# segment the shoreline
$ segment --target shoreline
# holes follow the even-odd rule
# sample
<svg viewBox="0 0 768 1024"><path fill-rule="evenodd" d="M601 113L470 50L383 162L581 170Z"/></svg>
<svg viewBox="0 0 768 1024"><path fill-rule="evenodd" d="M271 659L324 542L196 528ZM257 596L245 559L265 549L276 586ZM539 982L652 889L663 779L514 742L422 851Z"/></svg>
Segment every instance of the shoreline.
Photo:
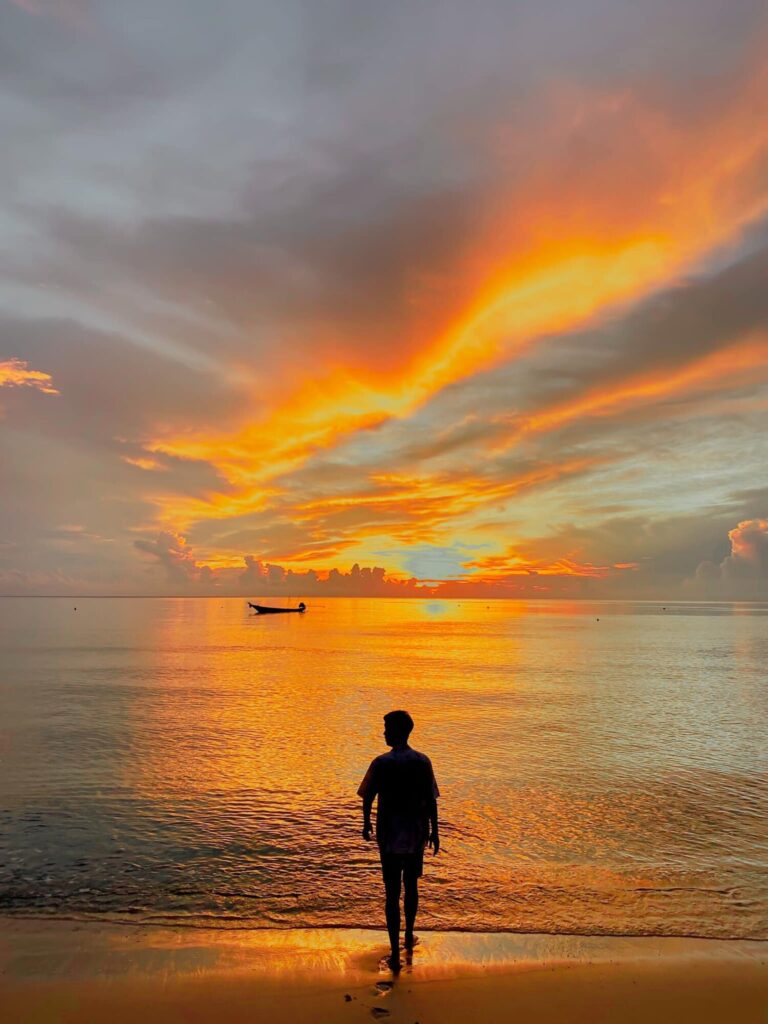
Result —
<svg viewBox="0 0 768 1024"><path fill-rule="evenodd" d="M78 914L4 912L0 909L0 933L6 924L20 923L34 925L61 924L99 928L130 928L160 931L183 931L239 934L285 932L295 933L342 932L367 934L383 932L382 924L284 924L231 923L240 919L223 917L215 919L220 923L204 920L164 919L158 918L143 919L140 915ZM698 933L690 933L563 931L545 931L534 929L507 928L503 929L450 927L434 928L425 926L418 929L421 935L434 935L520 937L560 938L596 940L677 940L698 942L747 943L768 944L768 934L758 936L734 935L709 935Z"/></svg>
<svg viewBox="0 0 768 1024"><path fill-rule="evenodd" d="M745 940L545 935L530 933L423 932L412 961L396 978L379 963L388 950L384 931L353 929L195 929L0 918L0 1000L7 1020L27 1024L110 1020L110 1024L224 1021L236 1023L256 1020L350 1024L381 1017L395 1024L457 1024L465 1020L620 1021L625 1024L653 1019L659 1024L695 1017L697 1023L765 1024L768 1019L768 940Z"/></svg>

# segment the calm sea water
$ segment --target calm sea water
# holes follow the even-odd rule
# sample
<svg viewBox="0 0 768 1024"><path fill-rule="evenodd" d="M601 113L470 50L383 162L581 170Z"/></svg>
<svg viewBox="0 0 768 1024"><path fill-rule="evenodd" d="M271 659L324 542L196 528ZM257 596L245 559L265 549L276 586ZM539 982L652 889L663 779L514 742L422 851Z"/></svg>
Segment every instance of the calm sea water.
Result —
<svg viewBox="0 0 768 1024"><path fill-rule="evenodd" d="M0 615L0 912L251 927L381 924L381 892L375 847L363 844L356 788L371 758L383 750L381 714L405 706L417 721L412 744L431 755L440 785L443 852L427 861L419 924L433 928L768 938L768 606L733 605L586 604L402 600L312 600L306 616L252 617L242 600L1 599Z"/></svg>

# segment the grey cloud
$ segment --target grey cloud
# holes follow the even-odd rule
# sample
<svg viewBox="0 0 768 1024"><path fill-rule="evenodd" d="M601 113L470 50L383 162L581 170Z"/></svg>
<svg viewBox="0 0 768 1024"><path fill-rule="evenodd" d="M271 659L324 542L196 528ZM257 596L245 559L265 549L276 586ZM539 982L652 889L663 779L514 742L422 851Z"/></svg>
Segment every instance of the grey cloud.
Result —
<svg viewBox="0 0 768 1024"><path fill-rule="evenodd" d="M354 158L338 155L331 183L319 182L293 205L290 199L227 220L186 217L145 222L137 227L123 227L58 213L47 222L66 270L56 272L60 284L82 294L93 273L110 290L138 284L172 306L183 307L210 322L210 328L186 338L192 345L207 346L213 334L222 357L255 365L267 355L275 372L297 358L322 368L330 359L385 369L398 364L424 340L418 329L422 318L429 317L432 330L446 324L461 306L471 282L457 288L454 272L479 204L476 181L439 186L433 181L417 187L391 180L391 162L385 156L378 166L355 166ZM26 276L35 276L34 264Z"/></svg>
<svg viewBox="0 0 768 1024"><path fill-rule="evenodd" d="M752 487L735 491L724 499L724 505L733 513L733 517L737 516L742 519L749 520L763 518L768 514L768 486L763 487Z"/></svg>
<svg viewBox="0 0 768 1024"><path fill-rule="evenodd" d="M381 567L361 567L356 563L348 573L334 569L323 579L313 570L297 571L274 564L264 563L249 554L245 559L246 568L237 580L236 585L240 591L257 596L267 595L301 597L316 595L335 596L418 596L419 590L416 580L400 581L387 578L385 569Z"/></svg>
<svg viewBox="0 0 768 1024"><path fill-rule="evenodd" d="M710 560L704 560L698 565L693 580L688 582L692 589L703 591L706 597L720 596L745 600L768 599L768 518L755 518L741 521L729 531L730 553L718 564Z"/></svg>
<svg viewBox="0 0 768 1024"><path fill-rule="evenodd" d="M77 117L112 114L129 103L159 101L189 89L219 72L248 41L254 58L261 49L262 59L269 61L269 33L277 33L284 18L277 3L252 4L221 1L214 17L206 17L206 5L185 0L168 0L161 6L139 0L128 8L118 1L84 6L80 17L69 17L62 3L62 17L35 14L21 5L6 2L0 10L0 79L23 96L44 100L63 116Z"/></svg>
<svg viewBox="0 0 768 1024"><path fill-rule="evenodd" d="M124 458L147 458L141 444L161 422L183 432L193 411L196 425L209 421L219 423L236 407L237 397L214 379L142 350L122 337L88 330L71 321L26 320L7 317L0 322L0 358L14 354L52 375L60 394L47 396L31 389L3 389L3 420L0 426L0 476L4 498L0 504L0 536L14 545L0 553L0 568L15 568L37 581L54 567L69 579L102 580L101 585L121 589L133 587L131 546L132 530L154 520L157 494L195 495L227 492L228 484L209 463L156 455L157 472L149 472L126 462ZM61 523L76 524L83 532L64 543L54 532Z"/></svg>
<svg viewBox="0 0 768 1024"><path fill-rule="evenodd" d="M183 538L170 532L160 532L154 540L138 539L133 543L136 549L154 556L166 570L168 582L172 585L186 588L192 585L203 587L214 587L216 582L214 573L208 566L198 564Z"/></svg>
<svg viewBox="0 0 768 1024"><path fill-rule="evenodd" d="M751 600L764 596L765 580L753 567L747 575L722 586L723 563L730 563L728 531L733 527L733 515L719 508L703 508L673 515L620 515L585 525L577 522L563 522L549 534L530 539L525 544L540 557L555 560L567 553L580 562L599 564L636 563L637 569L620 573L598 584L598 589L605 597L645 599L721 598ZM764 544L765 538L760 535L757 543Z"/></svg>
<svg viewBox="0 0 768 1024"><path fill-rule="evenodd" d="M26 360L31 366L51 374L60 393L49 405L24 401L24 395L4 393L4 404L14 401L16 411L9 415L14 424L31 430L89 437L92 443L113 446L117 437L136 440L152 433L159 421L176 430L186 426L192 414L198 427L212 422L220 426L224 417L243 409L249 397L211 374L191 369L133 343L128 336L90 329L75 321L6 317L0 319L0 358L16 356Z"/></svg>

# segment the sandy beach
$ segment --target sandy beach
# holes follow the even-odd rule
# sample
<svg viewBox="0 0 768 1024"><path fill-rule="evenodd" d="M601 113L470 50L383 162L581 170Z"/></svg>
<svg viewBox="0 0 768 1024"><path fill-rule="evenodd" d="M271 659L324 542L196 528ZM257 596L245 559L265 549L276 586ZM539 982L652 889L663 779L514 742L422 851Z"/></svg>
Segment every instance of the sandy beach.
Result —
<svg viewBox="0 0 768 1024"><path fill-rule="evenodd" d="M741 941L451 933L424 933L411 963L395 979L378 962L387 949L383 934L362 930L246 931L154 928L77 923L6 920L0 930L0 997L4 1020L18 1024L110 1021L114 1024L228 1021L317 1022L344 1024L380 1019L399 1024L458 1024L465 1021L623 1022L723 1022L749 1024L768 1022L768 943Z"/></svg>

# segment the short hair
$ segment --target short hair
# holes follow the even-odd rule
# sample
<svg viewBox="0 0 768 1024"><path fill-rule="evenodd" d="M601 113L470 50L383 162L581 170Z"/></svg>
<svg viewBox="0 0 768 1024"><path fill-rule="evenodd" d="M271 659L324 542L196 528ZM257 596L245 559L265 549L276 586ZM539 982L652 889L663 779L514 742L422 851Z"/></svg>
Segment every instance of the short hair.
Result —
<svg viewBox="0 0 768 1024"><path fill-rule="evenodd" d="M408 737L414 728L414 723L410 714L404 710L394 710L384 715L385 727L388 727L394 735Z"/></svg>

